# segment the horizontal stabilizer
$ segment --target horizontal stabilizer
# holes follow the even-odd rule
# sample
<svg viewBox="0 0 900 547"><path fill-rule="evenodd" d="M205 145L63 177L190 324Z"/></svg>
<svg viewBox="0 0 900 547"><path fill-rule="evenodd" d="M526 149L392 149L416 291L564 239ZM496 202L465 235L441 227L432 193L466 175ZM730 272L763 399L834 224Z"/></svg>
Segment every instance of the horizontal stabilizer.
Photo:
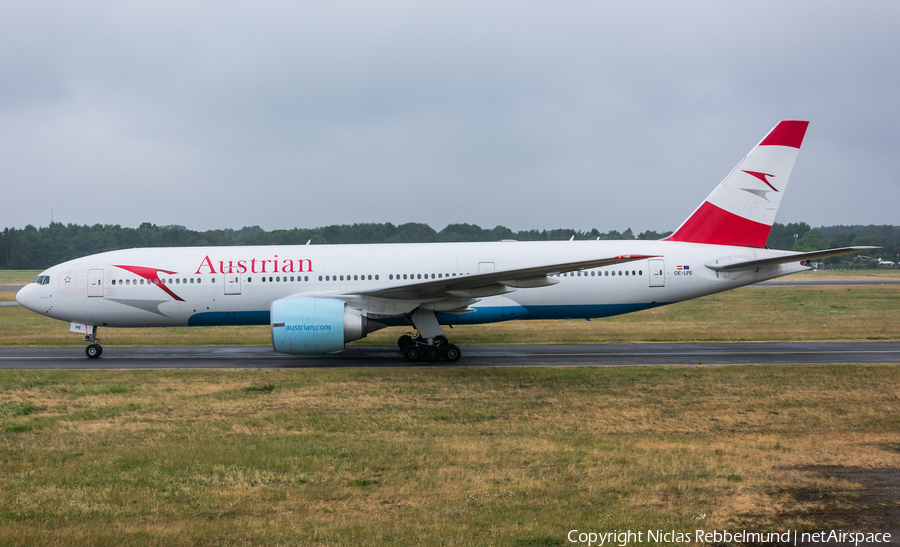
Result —
<svg viewBox="0 0 900 547"><path fill-rule="evenodd" d="M736 271L756 269L760 267L802 261L806 261L851 253L861 251L881 248L876 246L855 246L853 247L848 247L803 253L799 253L757 260L741 261L723 264L715 263L705 265L715 271Z"/></svg>

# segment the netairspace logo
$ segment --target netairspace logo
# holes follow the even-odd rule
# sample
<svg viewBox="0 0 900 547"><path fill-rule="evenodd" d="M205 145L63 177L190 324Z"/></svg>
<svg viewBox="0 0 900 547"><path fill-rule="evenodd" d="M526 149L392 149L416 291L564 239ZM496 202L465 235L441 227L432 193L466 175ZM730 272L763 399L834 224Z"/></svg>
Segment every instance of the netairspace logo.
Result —
<svg viewBox="0 0 900 547"><path fill-rule="evenodd" d="M285 328L288 331L331 331L331 325L324 324L326 325L286 325Z"/></svg>
<svg viewBox="0 0 900 547"><path fill-rule="evenodd" d="M570 530L567 536L568 542L600 547L607 546L626 547L631 544L650 543L664 543L668 544L691 543L705 544L710 543L758 543L781 544L788 546L795 546L799 543L827 543L858 547L859 543L891 543L891 533L845 532L841 530L836 530L817 532L799 532L795 530L781 533L719 530L707 531L698 529L693 532L678 532L674 530L619 531L603 532L582 532L578 530Z"/></svg>

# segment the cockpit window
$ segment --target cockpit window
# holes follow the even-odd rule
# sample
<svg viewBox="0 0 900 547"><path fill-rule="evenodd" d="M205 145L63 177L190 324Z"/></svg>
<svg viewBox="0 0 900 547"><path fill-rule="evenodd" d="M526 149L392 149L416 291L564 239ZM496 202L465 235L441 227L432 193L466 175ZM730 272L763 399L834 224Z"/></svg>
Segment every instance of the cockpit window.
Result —
<svg viewBox="0 0 900 547"><path fill-rule="evenodd" d="M42 284L44 285L49 284L50 280L50 276L44 276L44 278Z"/></svg>
<svg viewBox="0 0 900 547"><path fill-rule="evenodd" d="M31 282L36 284L43 285L49 284L50 280L50 276L46 276L42 275L37 277Z"/></svg>

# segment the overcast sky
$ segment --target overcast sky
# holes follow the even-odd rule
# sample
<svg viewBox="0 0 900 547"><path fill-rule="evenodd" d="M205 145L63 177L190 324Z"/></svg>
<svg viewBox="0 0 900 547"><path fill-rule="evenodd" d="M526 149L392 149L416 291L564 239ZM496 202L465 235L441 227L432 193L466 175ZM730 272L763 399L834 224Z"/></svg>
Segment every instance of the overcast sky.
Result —
<svg viewBox="0 0 900 547"><path fill-rule="evenodd" d="M484 227L667 230L676 228L751 148L782 118L812 121L776 221L813 224L900 224L900 1L655 2L334 2L23 2L0 0L0 227L47 226L52 208L56 222L84 224L180 224L198 230L256 225L269 229L363 222L424 222L439 230L449 223L474 223Z"/></svg>

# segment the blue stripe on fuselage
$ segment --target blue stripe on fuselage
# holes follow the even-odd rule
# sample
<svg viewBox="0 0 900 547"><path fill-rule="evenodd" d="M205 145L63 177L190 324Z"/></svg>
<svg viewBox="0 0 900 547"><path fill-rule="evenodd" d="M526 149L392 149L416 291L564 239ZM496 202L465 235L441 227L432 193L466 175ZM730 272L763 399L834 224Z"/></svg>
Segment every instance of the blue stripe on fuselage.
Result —
<svg viewBox="0 0 900 547"><path fill-rule="evenodd" d="M595 305L561 305L482 307L472 312L458 315L440 312L435 313L440 324L451 325L483 324L518 319L535 320L597 318L613 316L658 307L669 303L658 303L611 304ZM217 312L198 313L189 318L188 325L194 326L268 325L270 321L269 310L263 311ZM390 326L409 326L403 317L389 318L377 319L378 322Z"/></svg>
<svg viewBox="0 0 900 547"><path fill-rule="evenodd" d="M248 311L226 312L205 312L192 315L188 320L188 326L223 326L246 325L269 325L270 321L270 313L268 309L264 311Z"/></svg>

